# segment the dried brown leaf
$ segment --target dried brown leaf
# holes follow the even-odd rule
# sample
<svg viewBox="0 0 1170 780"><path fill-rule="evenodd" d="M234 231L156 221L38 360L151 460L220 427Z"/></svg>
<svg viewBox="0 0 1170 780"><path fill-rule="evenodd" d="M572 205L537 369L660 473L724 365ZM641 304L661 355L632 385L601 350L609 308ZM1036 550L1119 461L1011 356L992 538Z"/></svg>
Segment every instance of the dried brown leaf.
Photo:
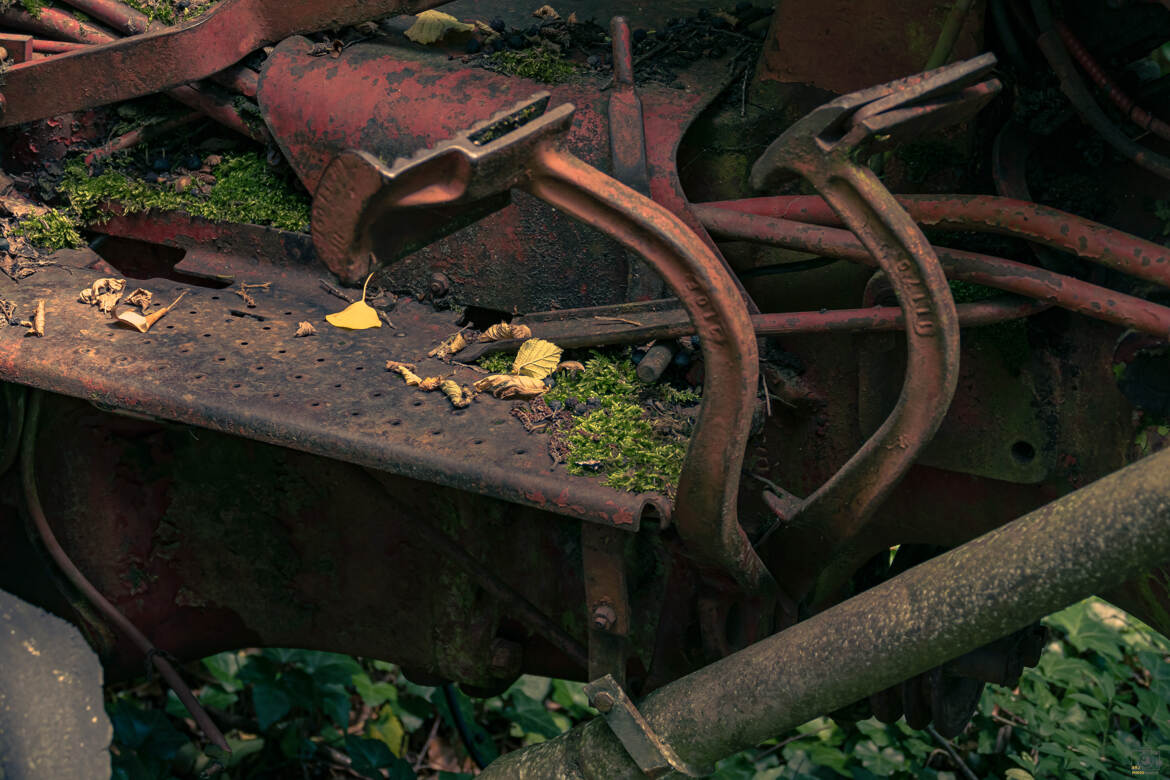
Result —
<svg viewBox="0 0 1170 780"><path fill-rule="evenodd" d="M461 331L447 338L439 345L430 351L427 356L442 359L458 353L470 343Z"/></svg>
<svg viewBox="0 0 1170 780"><path fill-rule="evenodd" d="M124 279L104 278L94 281L90 287L79 292L79 301L91 305L96 305L102 313L111 314L120 299L127 283Z"/></svg>
<svg viewBox="0 0 1170 780"><path fill-rule="evenodd" d="M527 376L500 374L494 374L477 381L473 387L478 391L487 391L497 398L506 399L510 398L527 399L535 398L546 392L547 388L541 380Z"/></svg>
<svg viewBox="0 0 1170 780"><path fill-rule="evenodd" d="M405 364L397 364L392 369L401 374L405 382L409 386L419 386L423 379L417 375Z"/></svg>
<svg viewBox="0 0 1170 780"><path fill-rule="evenodd" d="M444 380L441 385L441 390L449 399L455 408L464 408L470 404L473 396L472 390L465 386L461 387L458 383L452 380Z"/></svg>
<svg viewBox="0 0 1170 780"><path fill-rule="evenodd" d="M532 336L531 330L528 326L520 324L514 324L507 322L500 322L486 329L479 339L482 341L494 341L512 339L526 339Z"/></svg>
<svg viewBox="0 0 1170 780"><path fill-rule="evenodd" d="M28 330L25 335L30 336L44 337L45 328L45 303L43 299L38 301L32 321L28 323Z"/></svg>
<svg viewBox="0 0 1170 780"><path fill-rule="evenodd" d="M439 388L443 381L440 377L427 377L422 379L418 386L421 391L430 392Z"/></svg>
<svg viewBox="0 0 1170 780"><path fill-rule="evenodd" d="M306 337L315 335L317 332L314 326L308 321L299 322L295 333L295 337Z"/></svg>
<svg viewBox="0 0 1170 780"><path fill-rule="evenodd" d="M138 288L125 297L124 303L129 306L137 306L144 315L151 302L152 298L152 293L142 288Z"/></svg>
<svg viewBox="0 0 1170 780"><path fill-rule="evenodd" d="M549 21L560 20L560 15L549 5L544 5L533 12L533 16L537 18Z"/></svg>
<svg viewBox="0 0 1170 780"><path fill-rule="evenodd" d="M406 37L412 41L424 45L436 42L451 32L467 32L474 29L474 25L464 23L449 14L434 10L426 10L417 15L414 23L405 33Z"/></svg>
<svg viewBox="0 0 1170 780"><path fill-rule="evenodd" d="M530 339L521 345L512 367L512 373L541 380L550 375L556 368L559 363L563 350L554 343L540 339Z"/></svg>
<svg viewBox="0 0 1170 780"><path fill-rule="evenodd" d="M412 370L416 367L415 364L391 360L387 360L386 365L386 370L397 371L404 367L407 369Z"/></svg>
<svg viewBox="0 0 1170 780"><path fill-rule="evenodd" d="M144 334L160 319L172 310L182 299L186 295L185 290L169 305L144 316L138 312L126 310L116 313L116 320L132 327Z"/></svg>
<svg viewBox="0 0 1170 780"><path fill-rule="evenodd" d="M571 12L569 16L566 21L568 25L574 25L578 23L578 18L575 12Z"/></svg>

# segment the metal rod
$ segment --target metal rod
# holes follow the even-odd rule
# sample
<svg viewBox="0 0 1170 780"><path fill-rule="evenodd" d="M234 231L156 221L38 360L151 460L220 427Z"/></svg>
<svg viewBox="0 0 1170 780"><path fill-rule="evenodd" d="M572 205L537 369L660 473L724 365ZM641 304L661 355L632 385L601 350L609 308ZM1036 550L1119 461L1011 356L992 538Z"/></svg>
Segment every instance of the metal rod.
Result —
<svg viewBox="0 0 1170 780"><path fill-rule="evenodd" d="M72 561L57 540L46 518L37 492L35 472L35 449L42 393L34 390L28 405L27 417L24 423L20 458L22 485L32 524L50 556L73 586L108 620L142 651L182 702L204 735L217 746L230 753L231 749L221 732L207 714L173 666L156 646L91 583Z"/></svg>
<svg viewBox="0 0 1170 780"><path fill-rule="evenodd" d="M1049 247L1066 251L1089 261L1165 286L1170 286L1170 248L1078 216L1024 200L986 195L897 195L897 201L921 226L952 230L966 230L1018 237ZM774 196L696 204L704 208L719 208L743 213L835 227L844 224L820 196Z"/></svg>
<svg viewBox="0 0 1170 780"><path fill-rule="evenodd" d="M1138 330L1163 339L1170 339L1170 308L1029 265L997 257L941 247L934 248L949 278L980 284L1051 303L1087 316ZM876 264L869 253L850 231L700 206L695 206L694 211L713 235L722 239L754 241L848 260L871 266Z"/></svg>
<svg viewBox="0 0 1170 780"><path fill-rule="evenodd" d="M110 156L115 153L132 147L137 144L163 135L179 127L186 125L204 118L204 114L199 111L194 111L154 125L150 125L133 130L111 140L102 146L92 150L83 160L87 165Z"/></svg>
<svg viewBox="0 0 1170 780"><path fill-rule="evenodd" d="M139 11L116 0L61 0L66 4L93 17L120 32L129 35L135 35L155 30L164 29L168 26L158 21L153 21Z"/></svg>
<svg viewBox="0 0 1170 780"><path fill-rule="evenodd" d="M655 691L637 706L655 732L687 763L708 764L915 675L1017 630L1068 604L1121 583L1170 557L1170 454L1168 450L1150 456L787 629ZM641 778L641 774L604 721L598 718L557 738L502 757L480 776L485 780L504 778Z"/></svg>
<svg viewBox="0 0 1170 780"><path fill-rule="evenodd" d="M39 39L33 39L33 51L37 53L52 54L66 53L86 48L89 44L73 42Z"/></svg>

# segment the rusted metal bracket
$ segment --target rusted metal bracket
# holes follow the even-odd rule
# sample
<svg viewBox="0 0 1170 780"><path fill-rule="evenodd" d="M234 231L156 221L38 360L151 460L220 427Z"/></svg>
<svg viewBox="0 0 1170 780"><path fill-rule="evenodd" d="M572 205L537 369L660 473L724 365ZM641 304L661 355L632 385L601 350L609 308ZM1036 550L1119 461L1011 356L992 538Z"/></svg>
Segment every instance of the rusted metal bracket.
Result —
<svg viewBox="0 0 1170 780"><path fill-rule="evenodd" d="M291 3L280 0L226 0L191 24L148 33L46 59L19 63L6 71L2 94L0 126L7 126L138 97L205 78L231 66L256 49L295 34L340 27L390 15L412 13L443 4L447 0L359 0L341 3L324 0L303 0Z"/></svg>
<svg viewBox="0 0 1170 780"><path fill-rule="evenodd" d="M657 735L613 676L607 675L586 685L584 690L590 702L602 715L629 755L647 778L658 778L675 771L690 777L703 777L711 774L714 768L698 768L683 761L671 747Z"/></svg>
<svg viewBox="0 0 1170 780"><path fill-rule="evenodd" d="M541 92L448 141L391 166L363 151L342 152L325 170L315 194L312 215L314 243L329 267L352 281L371 271L374 263L401 256L404 247L450 230L449 220L474 204L484 204L517 187L608 235L647 260L677 294L697 330L706 367L704 399L679 480L674 521L691 555L705 568L731 577L742 591L769 600L776 592L775 581L753 549L736 516L736 497L757 385L758 358L750 317L735 282L717 256L676 215L567 152L559 145L575 109L567 103L545 112L549 95Z"/></svg>
<svg viewBox="0 0 1170 780"><path fill-rule="evenodd" d="M773 142L752 168L751 183L758 189L770 188L794 172L810 182L877 261L893 285L907 321L908 366L899 400L885 422L840 470L802 503L794 516L782 517L783 521L816 527L824 533L828 550L852 538L909 467L943 421L958 379L958 324L956 311L940 262L920 229L873 173L853 160L853 152L884 147L913 135L960 121L979 110L999 89L999 82L986 77L996 61L991 54L847 95L814 110Z"/></svg>
<svg viewBox="0 0 1170 780"><path fill-rule="evenodd" d="M624 686L628 643L631 620L625 562L626 533L583 523L581 529L582 562L585 588L589 637L588 662L588 679L609 676Z"/></svg>

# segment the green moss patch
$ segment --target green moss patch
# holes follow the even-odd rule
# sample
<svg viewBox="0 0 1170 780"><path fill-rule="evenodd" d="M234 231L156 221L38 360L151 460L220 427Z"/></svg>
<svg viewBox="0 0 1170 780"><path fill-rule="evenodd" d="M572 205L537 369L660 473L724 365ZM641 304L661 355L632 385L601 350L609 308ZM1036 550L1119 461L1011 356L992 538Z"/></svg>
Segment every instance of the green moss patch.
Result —
<svg viewBox="0 0 1170 780"><path fill-rule="evenodd" d="M18 221L13 231L15 234L24 238L34 245L52 251L83 246L85 242L79 233L73 220L65 214L55 209L51 209L44 214L26 217Z"/></svg>
<svg viewBox="0 0 1170 780"><path fill-rule="evenodd" d="M65 176L59 188L71 215L83 223L99 223L109 218L108 204L117 203L125 213L137 213L154 209L168 211L182 210L192 215L215 221L239 222L270 226L291 231L304 231L308 228L310 205L308 194L295 190L289 177L273 169L260 153L227 154L213 172L217 180L205 194L192 188L181 192L171 183L151 183L126 170L107 170L96 176L91 176L80 159L67 163Z"/></svg>
<svg viewBox="0 0 1170 780"><path fill-rule="evenodd" d="M555 386L543 397L530 405L550 439L549 450L554 459L563 461L571 474L600 476L605 485L633 493L656 492L673 497L688 445L692 422L687 408L700 400L699 391L664 383L648 386L638 380L628 350L604 352L593 351L582 372L557 372ZM486 357L481 363L496 357L490 371L505 363L510 367L512 355ZM557 410L555 414L547 413L545 403ZM531 416L527 413L517 413L522 420Z"/></svg>
<svg viewBox="0 0 1170 780"><path fill-rule="evenodd" d="M501 51L491 55L490 60L495 71L552 84L564 82L572 76L577 68L571 62L546 49L534 48L517 51Z"/></svg>

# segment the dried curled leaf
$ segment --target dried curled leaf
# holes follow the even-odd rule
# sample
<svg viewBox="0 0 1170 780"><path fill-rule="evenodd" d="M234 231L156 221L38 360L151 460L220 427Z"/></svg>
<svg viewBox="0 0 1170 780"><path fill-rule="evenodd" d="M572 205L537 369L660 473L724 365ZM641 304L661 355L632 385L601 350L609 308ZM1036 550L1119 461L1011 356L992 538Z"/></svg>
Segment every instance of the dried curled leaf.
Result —
<svg viewBox="0 0 1170 780"><path fill-rule="evenodd" d="M423 379L417 375L405 364L397 364L392 369L401 374L408 386L419 386Z"/></svg>
<svg viewBox="0 0 1170 780"><path fill-rule="evenodd" d="M584 371L584 365L578 361L563 361L556 366L556 371Z"/></svg>
<svg viewBox="0 0 1170 780"><path fill-rule="evenodd" d="M500 322L486 329L479 339L482 341L494 341L512 339L526 339L532 336L531 330L528 326L520 324L514 324L507 322Z"/></svg>
<svg viewBox="0 0 1170 780"><path fill-rule="evenodd" d="M133 327L141 333L145 333L160 319L175 307L185 295L185 290L170 305L156 310L150 314L145 316L138 312L127 310L116 312L116 318L119 322Z"/></svg>
<svg viewBox="0 0 1170 780"><path fill-rule="evenodd" d="M533 12L533 16L548 21L555 21L560 19L559 14L549 5L544 5Z"/></svg>
<svg viewBox="0 0 1170 780"><path fill-rule="evenodd" d="M472 390L465 386L461 387L458 383L452 380L444 380L441 385L441 390L449 399L455 408L464 408L470 404L473 396Z"/></svg>
<svg viewBox="0 0 1170 780"><path fill-rule="evenodd" d="M43 337L45 330L45 303L43 299L38 301L35 312L32 320L27 323L28 330L24 335L31 336Z"/></svg>
<svg viewBox="0 0 1170 780"><path fill-rule="evenodd" d="M529 376L501 374L493 374L476 382L474 388L478 391L489 391L493 396L503 399L513 398L526 399L536 398L546 392L547 388L541 380Z"/></svg>
<svg viewBox="0 0 1170 780"><path fill-rule="evenodd" d="M144 315L151 302L152 298L152 293L142 288L137 288L123 299L125 305L138 307Z"/></svg>
<svg viewBox="0 0 1170 780"><path fill-rule="evenodd" d="M104 278L96 280L89 288L80 291L79 300L84 303L97 306L102 313L110 314L119 301L127 283L124 279Z"/></svg>
<svg viewBox="0 0 1170 780"><path fill-rule="evenodd" d="M443 341L440 345L429 351L427 357L435 357L442 359L457 353L464 348L470 343L461 331Z"/></svg>
<svg viewBox="0 0 1170 780"><path fill-rule="evenodd" d="M436 42L451 32L468 32L474 29L474 25L464 23L449 14L433 10L427 10L417 15L414 23L405 33L406 37L412 41L425 45Z"/></svg>
<svg viewBox="0 0 1170 780"><path fill-rule="evenodd" d="M443 381L440 377L429 377L422 379L418 386L421 391L430 392L439 388Z"/></svg>
<svg viewBox="0 0 1170 780"><path fill-rule="evenodd" d="M295 337L308 337L316 334L317 332L314 326L308 321L299 322L295 333Z"/></svg>
<svg viewBox="0 0 1170 780"><path fill-rule="evenodd" d="M521 345L512 368L512 373L541 380L548 376L556 369L563 351L560 347L549 341L538 339L530 339Z"/></svg>
<svg viewBox="0 0 1170 780"><path fill-rule="evenodd" d="M386 369L392 371L398 371L403 367L412 370L416 367L415 364L391 360L387 360L386 365Z"/></svg>
<svg viewBox="0 0 1170 780"><path fill-rule="evenodd" d="M377 311L365 302L366 292L369 282L373 275L372 272L363 285L362 298L339 312L327 315L325 319L332 325L341 328L355 330L361 330L383 326L378 315Z"/></svg>

